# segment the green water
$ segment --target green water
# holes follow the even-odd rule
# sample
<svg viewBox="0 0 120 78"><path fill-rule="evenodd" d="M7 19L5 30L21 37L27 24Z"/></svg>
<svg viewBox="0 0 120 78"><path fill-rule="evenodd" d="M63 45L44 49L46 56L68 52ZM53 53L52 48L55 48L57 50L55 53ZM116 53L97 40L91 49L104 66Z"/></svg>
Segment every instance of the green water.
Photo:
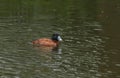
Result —
<svg viewBox="0 0 120 78"><path fill-rule="evenodd" d="M120 28L120 1L118 0L0 0L0 78L120 78L120 40L119 30ZM54 32L60 33L64 41L63 41L61 45L56 51L50 52L44 52L36 49L32 46L31 42L36 39L43 37L51 37L51 34L56 33Z"/></svg>

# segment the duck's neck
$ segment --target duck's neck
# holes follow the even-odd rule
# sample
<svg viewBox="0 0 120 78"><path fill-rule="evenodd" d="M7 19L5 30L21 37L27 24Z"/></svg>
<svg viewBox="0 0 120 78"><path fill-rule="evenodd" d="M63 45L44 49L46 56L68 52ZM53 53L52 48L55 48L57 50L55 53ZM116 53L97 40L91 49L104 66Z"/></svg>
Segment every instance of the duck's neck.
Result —
<svg viewBox="0 0 120 78"><path fill-rule="evenodd" d="M56 40L52 40L53 42L58 43L58 41Z"/></svg>

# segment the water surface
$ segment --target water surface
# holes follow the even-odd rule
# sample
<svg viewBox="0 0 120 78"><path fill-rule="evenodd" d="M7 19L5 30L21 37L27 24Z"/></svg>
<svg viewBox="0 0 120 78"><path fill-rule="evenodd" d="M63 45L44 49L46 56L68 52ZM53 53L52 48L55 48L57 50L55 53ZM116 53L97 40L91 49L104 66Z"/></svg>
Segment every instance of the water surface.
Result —
<svg viewBox="0 0 120 78"><path fill-rule="evenodd" d="M46 0L21 0L19 1L15 0L9 1L11 0L1 0L0 3L0 60L0 78L120 78L120 62L119 58L120 44L119 45L120 39L119 32L120 8L120 0L111 1L113 0L106 1L102 0L92 0L94 1L88 0L50 0L52 1ZM43 37L50 37L54 32L60 33L64 41L57 50L49 52L45 52L40 50L36 50L30 43L34 40Z"/></svg>

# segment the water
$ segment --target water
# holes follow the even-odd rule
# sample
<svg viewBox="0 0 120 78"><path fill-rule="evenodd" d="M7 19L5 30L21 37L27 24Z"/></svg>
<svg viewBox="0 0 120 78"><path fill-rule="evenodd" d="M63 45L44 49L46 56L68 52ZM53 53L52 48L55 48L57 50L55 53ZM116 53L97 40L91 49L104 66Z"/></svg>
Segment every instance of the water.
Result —
<svg viewBox="0 0 120 78"><path fill-rule="evenodd" d="M21 0L19 1L15 0L9 1L11 0L1 0L0 3L0 45L0 78L120 78L120 62L119 58L120 44L119 45L120 39L119 32L120 8L120 4L119 0L111 1L97 0L93 1L89 0L50 0L52 1L46 0ZM30 43L34 40L43 37L51 37L51 33L52 34L56 32L60 33L64 41L61 45L57 50L51 52L49 51L45 52L41 50L35 49Z"/></svg>

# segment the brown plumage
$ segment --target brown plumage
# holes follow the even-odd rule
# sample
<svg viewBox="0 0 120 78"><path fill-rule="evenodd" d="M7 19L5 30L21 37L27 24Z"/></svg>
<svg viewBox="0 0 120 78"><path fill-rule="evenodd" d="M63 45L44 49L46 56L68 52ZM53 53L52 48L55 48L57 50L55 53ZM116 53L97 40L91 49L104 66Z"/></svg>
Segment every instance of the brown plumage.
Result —
<svg viewBox="0 0 120 78"><path fill-rule="evenodd" d="M38 39L32 42L34 44L32 45L40 46L53 47L59 46L58 45L58 41L55 41L50 39L44 38L40 38L42 39Z"/></svg>

